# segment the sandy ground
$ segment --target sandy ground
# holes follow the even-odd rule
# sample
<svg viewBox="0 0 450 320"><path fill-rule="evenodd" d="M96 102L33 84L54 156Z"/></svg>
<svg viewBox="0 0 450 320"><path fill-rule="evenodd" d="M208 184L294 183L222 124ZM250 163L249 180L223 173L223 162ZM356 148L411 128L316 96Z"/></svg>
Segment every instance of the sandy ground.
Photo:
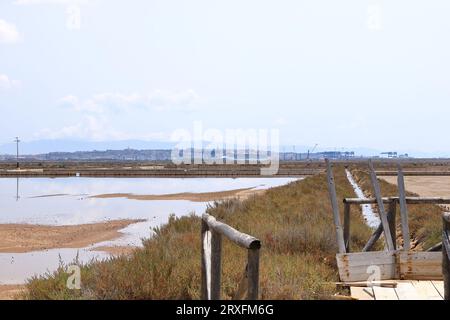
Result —
<svg viewBox="0 0 450 320"><path fill-rule="evenodd" d="M425 197L450 197L450 176L405 176L405 185L407 190L418 194ZM381 178L388 182L397 185L397 177L393 176L386 176Z"/></svg>
<svg viewBox="0 0 450 320"><path fill-rule="evenodd" d="M0 285L0 300L14 300L25 288L25 286L23 285Z"/></svg>
<svg viewBox="0 0 450 320"><path fill-rule="evenodd" d="M233 198L245 199L252 195L264 193L262 192L266 191L262 189L246 188L241 189L236 189L232 190L215 192L197 193L177 193L173 194L153 195L138 195L127 193L122 193L102 194L93 196L90 198L125 198L135 200L186 200L196 202L204 202L217 200L221 200Z"/></svg>
<svg viewBox="0 0 450 320"><path fill-rule="evenodd" d="M0 225L0 253L19 253L42 250L57 248L79 248L86 247L95 243L116 239L123 234L118 231L129 225L138 222L145 220L117 220L98 223L69 226L51 226L18 224L4 224Z"/></svg>

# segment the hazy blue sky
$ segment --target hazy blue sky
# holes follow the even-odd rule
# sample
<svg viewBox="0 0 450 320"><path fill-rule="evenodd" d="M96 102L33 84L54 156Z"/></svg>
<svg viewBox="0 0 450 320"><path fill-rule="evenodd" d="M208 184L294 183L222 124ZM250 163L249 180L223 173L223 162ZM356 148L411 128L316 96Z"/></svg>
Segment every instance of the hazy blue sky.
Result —
<svg viewBox="0 0 450 320"><path fill-rule="evenodd" d="M102 140L139 139L167 139L176 128L192 129L193 121L201 121L206 128L280 128L281 144L314 145L333 147L368 147L372 148L450 152L449 129L450 103L450 1L378 0L313 0L307 1L217 0L0 0L0 143L10 142L17 134L24 140L55 138Z"/></svg>

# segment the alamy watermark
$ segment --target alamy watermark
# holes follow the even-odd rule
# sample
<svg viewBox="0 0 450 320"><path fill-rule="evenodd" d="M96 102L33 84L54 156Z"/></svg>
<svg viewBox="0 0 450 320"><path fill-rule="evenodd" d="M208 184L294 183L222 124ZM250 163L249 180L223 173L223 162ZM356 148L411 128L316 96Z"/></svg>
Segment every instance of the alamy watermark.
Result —
<svg viewBox="0 0 450 320"><path fill-rule="evenodd" d="M277 174L279 167L279 129L230 129L222 130L211 128L204 128L203 123L199 121L193 123L193 130L183 129L178 129L174 131L171 137L172 141L178 144L172 149L171 158L172 162L177 165L184 164L261 164L260 174L268 176Z"/></svg>
<svg viewBox="0 0 450 320"><path fill-rule="evenodd" d="M80 290L81 288L81 270L79 266L77 265L71 265L67 267L67 271L66 273L70 274L66 282L66 287L71 290Z"/></svg>
<svg viewBox="0 0 450 320"><path fill-rule="evenodd" d="M80 30L81 28L81 10L80 6L76 5L71 5L73 6L69 6L66 10L66 27L70 30Z"/></svg>
<svg viewBox="0 0 450 320"><path fill-rule="evenodd" d="M368 13L367 20L367 26L369 30L374 31L378 31L382 30L383 25L382 22L382 8L380 3L370 3L367 9L367 15Z"/></svg>

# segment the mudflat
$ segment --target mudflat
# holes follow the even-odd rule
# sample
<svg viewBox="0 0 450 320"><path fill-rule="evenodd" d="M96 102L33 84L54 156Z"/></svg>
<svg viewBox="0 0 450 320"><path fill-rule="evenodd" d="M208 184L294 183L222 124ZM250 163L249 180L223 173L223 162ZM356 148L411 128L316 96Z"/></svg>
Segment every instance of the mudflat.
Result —
<svg viewBox="0 0 450 320"><path fill-rule="evenodd" d="M82 248L99 242L113 240L123 235L120 230L131 224L144 221L140 220L124 219L126 220L118 220L87 224L78 225L60 226L33 225L25 224L0 224L0 253L20 253L58 248Z"/></svg>
<svg viewBox="0 0 450 320"><path fill-rule="evenodd" d="M91 196L91 198L125 198L135 200L186 200L196 202L205 202L217 200L221 200L235 198L244 199L252 195L264 193L262 192L266 191L262 189L247 188L238 189L215 192L193 193L188 192L184 193L165 194L159 195L140 195L128 193L119 193L103 194Z"/></svg>

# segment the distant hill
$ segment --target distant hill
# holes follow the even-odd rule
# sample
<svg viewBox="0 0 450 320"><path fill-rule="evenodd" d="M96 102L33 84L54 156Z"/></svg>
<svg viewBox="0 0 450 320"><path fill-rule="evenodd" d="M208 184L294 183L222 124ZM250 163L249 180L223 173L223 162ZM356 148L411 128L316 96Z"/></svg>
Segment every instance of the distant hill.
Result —
<svg viewBox="0 0 450 320"><path fill-rule="evenodd" d="M102 141L98 142L77 140L37 140L35 141L25 141L20 143L20 153L29 155L34 154L41 154L55 152L66 152L89 151L123 150L128 148L137 150L162 149L171 149L176 143L168 142L148 141L134 140L112 141ZM6 144L0 145L0 154L16 154L16 144L12 142Z"/></svg>

